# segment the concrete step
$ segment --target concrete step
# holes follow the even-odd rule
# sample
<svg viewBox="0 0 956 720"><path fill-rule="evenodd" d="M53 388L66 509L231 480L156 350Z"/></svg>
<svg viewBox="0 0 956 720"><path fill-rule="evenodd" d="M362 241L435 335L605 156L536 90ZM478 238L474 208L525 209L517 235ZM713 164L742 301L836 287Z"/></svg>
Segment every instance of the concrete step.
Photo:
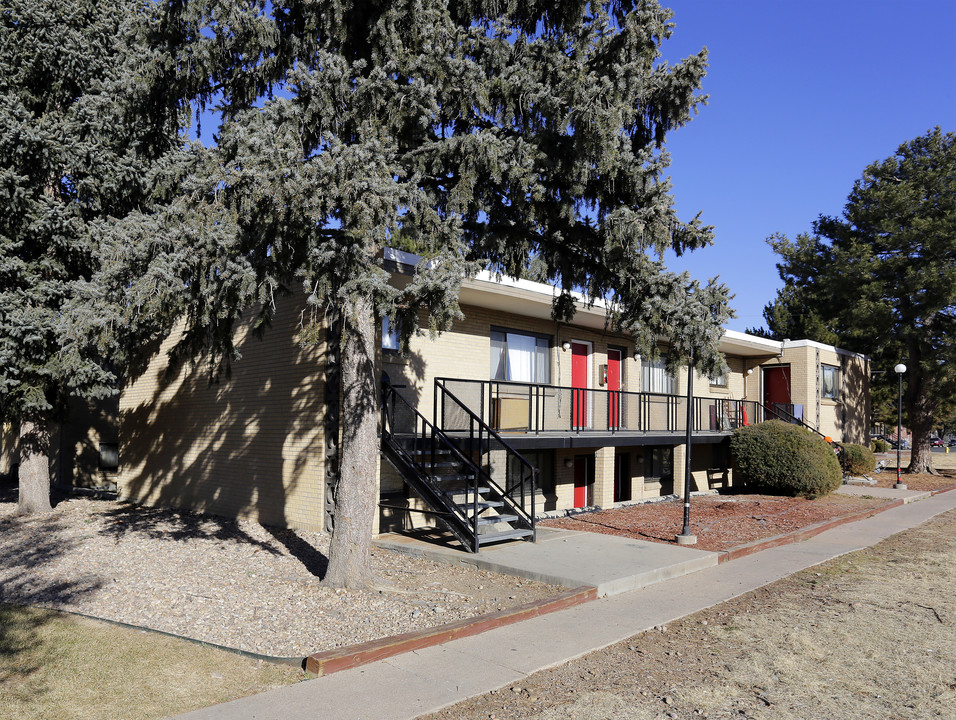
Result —
<svg viewBox="0 0 956 720"><path fill-rule="evenodd" d="M534 531L530 529L514 529L506 531L499 531L491 533L480 533L478 537L479 546L491 543L524 538L533 535Z"/></svg>

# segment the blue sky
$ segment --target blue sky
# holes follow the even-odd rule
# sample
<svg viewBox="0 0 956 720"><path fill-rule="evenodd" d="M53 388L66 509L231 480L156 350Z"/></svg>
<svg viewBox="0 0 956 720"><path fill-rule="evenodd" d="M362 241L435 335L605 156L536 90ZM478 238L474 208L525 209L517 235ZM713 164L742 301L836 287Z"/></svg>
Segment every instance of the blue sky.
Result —
<svg viewBox="0 0 956 720"><path fill-rule="evenodd" d="M667 137L677 210L683 220L701 211L705 223L715 226L716 244L682 259L666 258L671 269L687 270L701 281L718 274L737 296L732 302L739 316L727 325L736 331L763 324L762 308L773 299L780 284L775 265L777 259L764 240L776 231L791 236L808 231L819 214L840 215L853 184L868 163L891 156L899 145L938 125L946 132L956 131L956 8L955 0L844 0L785 2L745 0L661 0L674 11L675 34L661 47L665 58L673 62L707 46L710 68L703 84L710 101L690 124Z"/></svg>

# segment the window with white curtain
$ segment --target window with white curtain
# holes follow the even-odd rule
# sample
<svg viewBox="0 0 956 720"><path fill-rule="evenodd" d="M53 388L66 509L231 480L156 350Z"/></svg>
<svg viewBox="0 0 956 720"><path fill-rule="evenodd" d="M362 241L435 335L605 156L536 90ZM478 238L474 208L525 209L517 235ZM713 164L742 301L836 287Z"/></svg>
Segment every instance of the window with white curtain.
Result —
<svg viewBox="0 0 956 720"><path fill-rule="evenodd" d="M504 330L491 329L490 375L492 379L520 382L546 383L550 382L550 366L549 359L550 341L548 337Z"/></svg>
<svg viewBox="0 0 956 720"><path fill-rule="evenodd" d="M673 394L677 394L677 386L676 377L666 369L666 361L662 358L653 360L644 358L642 362L642 381L641 388L642 392Z"/></svg>
<svg viewBox="0 0 956 720"><path fill-rule="evenodd" d="M821 365L821 397L835 400L839 398L839 368L834 366L825 365Z"/></svg>

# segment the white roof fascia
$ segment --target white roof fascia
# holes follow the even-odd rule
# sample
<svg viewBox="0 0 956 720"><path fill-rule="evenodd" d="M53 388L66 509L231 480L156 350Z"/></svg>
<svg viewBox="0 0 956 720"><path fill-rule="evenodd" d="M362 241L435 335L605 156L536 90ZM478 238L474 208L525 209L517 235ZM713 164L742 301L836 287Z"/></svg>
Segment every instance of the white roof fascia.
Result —
<svg viewBox="0 0 956 720"><path fill-rule="evenodd" d="M483 269L473 278L467 278L463 281L459 301L482 307L550 320L553 299L559 292L557 288L548 284L497 274ZM792 340L776 341L725 328L719 349L726 354L741 356L780 355L784 348L812 347L859 359L869 360L865 355L809 340ZM589 305L583 293L572 291L571 295L575 298L577 310L573 324L604 331L606 325L608 302L599 298ZM414 267L421 260L420 256L392 248L384 248L384 258L406 266Z"/></svg>
<svg viewBox="0 0 956 720"><path fill-rule="evenodd" d="M864 360L870 360L869 356L844 349L810 340L805 339L801 340L784 340L785 348L793 348L806 347L828 351L846 356Z"/></svg>

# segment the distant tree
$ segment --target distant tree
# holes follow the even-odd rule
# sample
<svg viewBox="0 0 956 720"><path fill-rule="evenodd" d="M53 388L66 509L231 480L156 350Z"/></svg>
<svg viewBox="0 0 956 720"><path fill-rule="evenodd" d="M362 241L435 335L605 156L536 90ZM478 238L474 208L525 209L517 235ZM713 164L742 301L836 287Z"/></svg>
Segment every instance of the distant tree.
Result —
<svg viewBox="0 0 956 720"><path fill-rule="evenodd" d="M871 355L877 374L874 407L883 407L894 425L898 379L892 368L901 361L908 367L903 380L907 423L913 434L912 458L908 472L932 472L932 459L929 442L936 419L950 416L956 406L956 345L952 341L956 327L956 137L937 128L900 146L892 157L868 166L850 194L842 218L822 217L814 224L814 235L801 235L794 243L781 236L769 241L782 260L778 267L785 283L776 300L764 312L772 332L794 338L803 335L822 342L837 343Z"/></svg>
<svg viewBox="0 0 956 720"><path fill-rule="evenodd" d="M152 84L162 65L150 67L153 56L151 33L158 32L152 4L126 0L103 0L75 3L46 0L11 0L0 9L0 241L0 418L19 426L20 476L19 511L40 512L50 510L48 454L52 435L71 398L100 398L116 392L115 364L123 358L102 356L66 322L66 308L76 304L81 287L102 265L100 239L118 219L151 209L170 187L171 154L181 151L178 105ZM94 316L99 309L93 304L85 310Z"/></svg>
<svg viewBox="0 0 956 720"><path fill-rule="evenodd" d="M216 162L196 176L195 213L225 213L222 227L236 221L233 238L194 247L195 261L204 270L185 285L196 321L194 338L216 347L225 367L232 356L230 337L237 316L252 303L301 283L319 320L328 308L342 316L343 447L327 584L353 587L367 585L378 444L376 432L379 384L374 368L378 318L390 316L408 339L425 316L430 331L441 331L459 317L458 292L462 280L484 268L521 278L530 266L535 277L558 285L553 316L567 321L574 313L573 291L610 301L610 323L633 334L643 354L656 354L659 338L670 338L678 349L694 346L699 369L724 365L714 339L727 312L727 289L713 281L705 287L665 270L660 258L667 248L683 253L710 243L713 234L696 219L680 222L674 212L663 144L667 133L685 124L703 99L698 92L707 62L704 50L673 66L660 61L659 46L671 34L670 13L653 2L429 0L326 4L295 0L269 2L183 4L170 10L170 23L188 37L192 71L206 74L205 99L221 92ZM412 281L401 289L391 284L382 262L382 248L397 244L424 256ZM164 248L146 250L156 267L165 267ZM180 293L183 278L175 274L163 292ZM257 322L267 324L273 305L263 301ZM136 275L126 292L147 295Z"/></svg>

